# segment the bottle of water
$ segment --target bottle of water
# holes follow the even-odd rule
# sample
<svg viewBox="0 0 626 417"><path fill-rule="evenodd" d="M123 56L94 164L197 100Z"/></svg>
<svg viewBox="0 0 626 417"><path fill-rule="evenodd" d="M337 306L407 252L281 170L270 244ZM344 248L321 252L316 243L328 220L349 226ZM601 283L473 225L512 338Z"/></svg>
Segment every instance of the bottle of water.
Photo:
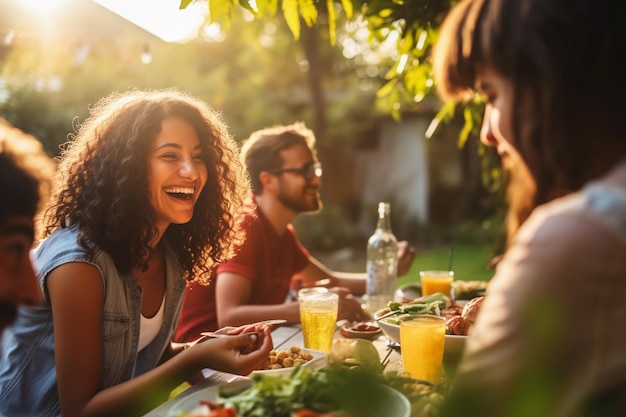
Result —
<svg viewBox="0 0 626 417"><path fill-rule="evenodd" d="M369 238L367 246L367 264L366 268L367 272L366 301L367 311L373 314L378 310L387 306L388 302L393 301L396 288L398 262L397 255L397 239L391 230L390 209L390 204L386 202L380 202L378 206L378 218L376 230L373 235Z"/></svg>

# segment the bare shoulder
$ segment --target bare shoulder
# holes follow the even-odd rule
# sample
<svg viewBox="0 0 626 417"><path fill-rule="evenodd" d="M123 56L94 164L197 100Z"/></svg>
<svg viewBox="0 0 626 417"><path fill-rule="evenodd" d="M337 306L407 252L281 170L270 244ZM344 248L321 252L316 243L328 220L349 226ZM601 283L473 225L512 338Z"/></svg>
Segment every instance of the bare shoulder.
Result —
<svg viewBox="0 0 626 417"><path fill-rule="evenodd" d="M91 264L83 262L70 262L59 266L51 271L46 279L46 287L51 299L68 296L73 297L79 295L81 299L87 299L93 296L103 296L104 288L103 280L100 272L98 268Z"/></svg>

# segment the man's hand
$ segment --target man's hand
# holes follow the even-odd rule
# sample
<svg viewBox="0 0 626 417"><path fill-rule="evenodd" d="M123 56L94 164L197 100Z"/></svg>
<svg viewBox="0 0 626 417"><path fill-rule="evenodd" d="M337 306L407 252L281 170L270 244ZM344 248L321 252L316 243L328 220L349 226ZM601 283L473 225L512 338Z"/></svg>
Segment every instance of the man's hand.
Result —
<svg viewBox="0 0 626 417"><path fill-rule="evenodd" d="M351 322L358 322L371 320L371 316L362 309L360 301L352 296L352 295L348 289L343 287L333 287L328 290L339 295L339 304L337 320L347 320Z"/></svg>
<svg viewBox="0 0 626 417"><path fill-rule="evenodd" d="M413 262L415 255L416 251L414 247L410 246L407 241L400 241L397 248L398 260L398 270L397 274L399 278L400 277L406 275L409 271Z"/></svg>

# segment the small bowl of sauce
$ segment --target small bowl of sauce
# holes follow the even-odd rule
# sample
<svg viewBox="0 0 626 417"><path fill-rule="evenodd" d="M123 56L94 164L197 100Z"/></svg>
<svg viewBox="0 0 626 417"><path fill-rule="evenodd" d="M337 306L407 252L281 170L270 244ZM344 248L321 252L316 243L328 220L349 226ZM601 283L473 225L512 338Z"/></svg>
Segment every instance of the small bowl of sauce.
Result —
<svg viewBox="0 0 626 417"><path fill-rule="evenodd" d="M380 335L382 331L376 322L371 322L356 322L350 323L343 325L340 329L340 333L343 337L350 338L360 338L365 339L372 340L376 338Z"/></svg>

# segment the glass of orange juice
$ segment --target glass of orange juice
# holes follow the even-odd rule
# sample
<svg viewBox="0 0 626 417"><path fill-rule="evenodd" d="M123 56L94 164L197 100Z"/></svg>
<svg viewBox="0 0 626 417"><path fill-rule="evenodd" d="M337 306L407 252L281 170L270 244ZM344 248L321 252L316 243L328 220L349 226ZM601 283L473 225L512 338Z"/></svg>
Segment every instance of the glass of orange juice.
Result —
<svg viewBox="0 0 626 417"><path fill-rule="evenodd" d="M454 272L446 270L431 270L427 271L420 271L420 276L422 295L430 295L439 292L453 299L453 295L451 292L451 285L454 278Z"/></svg>
<svg viewBox="0 0 626 417"><path fill-rule="evenodd" d="M446 323L444 318L432 315L421 315L408 319L404 320L400 322L400 336L401 354L404 371L409 373L412 378L426 380L436 383L440 382L442 369L446 327Z"/></svg>
<svg viewBox="0 0 626 417"><path fill-rule="evenodd" d="M299 291L298 296L300 312L300 318L304 339L304 347L310 349L330 353L332 345L333 336L335 331L338 311L338 295L330 292L326 289L322 289L304 288Z"/></svg>

